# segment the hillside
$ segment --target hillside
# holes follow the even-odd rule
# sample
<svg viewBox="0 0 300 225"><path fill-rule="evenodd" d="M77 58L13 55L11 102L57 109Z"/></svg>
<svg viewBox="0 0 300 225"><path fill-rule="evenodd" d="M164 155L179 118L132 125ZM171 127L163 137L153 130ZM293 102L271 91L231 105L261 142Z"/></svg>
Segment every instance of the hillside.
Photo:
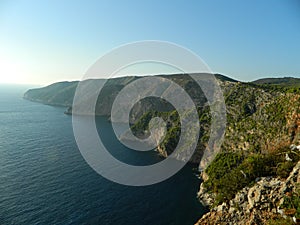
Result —
<svg viewBox="0 0 300 225"><path fill-rule="evenodd" d="M78 82L74 81L75 82L63 82L55 83L45 87L33 89L28 90L24 95L24 98L29 100L51 105L64 106L68 107L72 105L73 99Z"/></svg>
<svg viewBox="0 0 300 225"><path fill-rule="evenodd" d="M99 86L104 85L98 97L95 113L96 115L109 117L114 99L123 88L130 83L139 79L141 77L123 77L107 80L86 80L81 83L85 88L84 96L80 96L82 100L77 107L76 113L72 107L74 95L78 82L63 82L57 83L41 88L28 90L24 95L24 98L29 100L51 105L67 106L67 113L72 114L94 114L86 106L85 102L88 102L98 90ZM164 75L158 76L162 79L166 78L173 81L182 87L191 97L196 105L201 106L207 101L202 92L198 87L197 83L188 76L184 74L175 74L173 75ZM132 124L133 122L145 113L152 110L165 111L169 111L173 109L171 105L160 99L148 97L142 100L140 104L136 104L132 110L131 119ZM217 75L219 80L228 80L235 82L234 80L221 75ZM141 91L146 93L155 88L150 83L147 89Z"/></svg>
<svg viewBox="0 0 300 225"><path fill-rule="evenodd" d="M243 190L248 190L262 177L277 177L276 181L286 178L300 159L300 154L289 146L298 146L300 142L300 99L299 88L279 87L274 87L270 85L259 85L251 83L231 82L219 81L225 98L227 115L227 126L221 152L210 165L201 175L204 181L200 186L199 198L201 202L215 210L224 210L218 224L226 224L240 220L239 223L244 225L246 221L264 221L264 224L276 224L276 220L281 222L277 224L289 224L290 218L284 219L279 212L293 210L300 210L300 202L298 189L292 192L294 204L279 202L277 198L270 201L280 205L283 210L266 203L264 211L259 208L259 204L251 209L251 213L243 214L243 208L235 207L240 203L236 200L234 207L227 206L237 194ZM147 129L147 125L151 118L159 115L172 125L168 128L166 137L158 148L159 153L166 157L172 153L180 137L180 125L177 113L173 111L168 113L148 112L133 126L133 130L138 136ZM211 116L206 106L198 108L200 127L201 127L200 138L196 151L191 159L192 163L199 163L208 140ZM214 224L216 214L212 213L200 220L198 224ZM267 182L262 185L269 185L268 193L277 187ZM279 192L278 196L283 200L284 193ZM273 214L266 213L273 209ZM240 217L234 215L241 212ZM254 190L259 189L258 183ZM295 218L300 217L299 212Z"/></svg>
<svg viewBox="0 0 300 225"><path fill-rule="evenodd" d="M253 81L254 84L263 85L271 85L283 87L300 87L300 78L288 77L285 77L281 78L265 78L259 79L255 81Z"/></svg>
<svg viewBox="0 0 300 225"><path fill-rule="evenodd" d="M222 75L215 75L222 90L226 104L227 124L224 141L221 148L221 152L201 175L204 181L200 188L199 199L212 208L219 205L226 204L234 198L237 193L254 185L259 177L278 177L278 179L286 179L293 168L300 159L300 154L290 147L291 145L300 146L300 89L297 85L300 79L294 78L276 78L264 79L249 83L239 82ZM159 99L151 98L146 98L133 107L130 117L132 131L138 136L145 137L149 130L148 124L151 118L159 116L168 124L166 136L157 149L162 156L166 157L171 154L179 141L180 133L180 124L178 115L173 106ZM197 148L190 162L199 164L210 135L210 126L211 116L207 101L199 87L190 77L182 74L176 74L167 77L185 89L196 105L198 110L200 126L200 134ZM74 93L77 83L73 82L69 83L64 82L51 85L44 88L30 90L24 94L24 98L48 104L61 105L69 107L69 113L73 113L71 106ZM113 101L122 88L140 77L127 77L108 80L101 92L96 107L96 115L109 116ZM97 82L104 82L104 80L90 80L84 81L90 90L97 87ZM76 113L83 114L88 114L83 103L82 108ZM184 156L179 155L175 158L185 160ZM88 100L91 96L87 93L84 99ZM153 88L149 83L149 90L143 90L145 93Z"/></svg>
<svg viewBox="0 0 300 225"><path fill-rule="evenodd" d="M78 84L78 81L71 82L61 82L55 83L45 87L32 89L28 90L24 95L24 98L29 100L51 105L56 105L70 107L72 106L74 94ZM141 77L135 76L130 77L125 77L110 79L106 82L107 81L103 79L91 80L86 80L82 82L92 91L101 84L105 83L104 89L102 95L105 96L109 95L116 96L121 89L130 83L140 78ZM200 98L196 96L198 90L197 85L193 82L190 77L183 74L176 74L172 75L161 75L158 77L166 78L171 80L175 82L184 88L193 95L191 97ZM235 80L220 74L215 74L217 79L223 82L238 82ZM107 113L102 113L100 107L99 107L96 113L100 115L110 115ZM200 96L201 99L204 96ZM113 99L108 100L112 101ZM202 95L201 93L198 95Z"/></svg>
<svg viewBox="0 0 300 225"><path fill-rule="evenodd" d="M223 91L227 110L227 128L225 136L225 140L222 147L224 151L268 152L280 146L286 146L299 140L298 130L299 116L299 94L288 91L291 89L272 88L268 85L255 84L265 82L267 78L253 83L242 83L222 75L217 74L216 77ZM162 155L167 155L172 152L172 147L175 143L177 138L175 134L179 128L178 118L173 116L171 121L170 115L177 115L172 105L160 99L154 98L147 98L134 106L131 113L131 122L136 132L142 134L147 127L145 123L151 119L154 114L166 112L164 117L169 123L174 125L172 129L173 134L169 132L163 143L160 147ZM201 133L200 140L197 151L192 161L196 163L200 161L202 151L209 136L208 132L210 127L210 116L209 109L206 103L207 101L198 85L188 76L181 74L162 76L160 77L170 79L182 87L191 97L198 108L199 117L201 126ZM60 82L41 88L28 90L23 97L30 100L52 105L58 105L68 107L68 112L73 114L72 105L74 95L78 82ZM107 80L99 96L96 106L96 115L107 116L109 117L113 101L122 88L141 77L124 77ZM89 91L82 97L83 101L88 100L98 87L106 81L104 80L87 80L83 82ZM274 83L283 83L283 81L300 80L295 78L274 78ZM82 114L89 114L83 102L81 109L75 113ZM142 91L146 92L153 88L150 83L148 89Z"/></svg>
<svg viewBox="0 0 300 225"><path fill-rule="evenodd" d="M299 197L300 191L299 187L300 177L300 162L298 162L288 177L284 179L276 177L261 177L257 178L256 183L251 187L246 187L236 193L234 197L229 201L212 208L210 212L204 215L195 225L235 224L238 225L262 224L271 225L286 225L299 224L300 210Z"/></svg>

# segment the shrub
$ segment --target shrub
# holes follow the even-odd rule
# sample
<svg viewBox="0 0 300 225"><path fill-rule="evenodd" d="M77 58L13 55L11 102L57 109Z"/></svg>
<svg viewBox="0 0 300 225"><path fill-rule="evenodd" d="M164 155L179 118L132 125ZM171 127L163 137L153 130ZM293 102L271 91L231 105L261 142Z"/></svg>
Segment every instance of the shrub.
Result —
<svg viewBox="0 0 300 225"><path fill-rule="evenodd" d="M291 171L297 160L291 162L285 161L285 152L284 154L276 152L265 154L251 154L246 157L241 153L236 153L232 152L230 153L221 153L217 155L215 159L206 170L209 178L204 184L209 191L216 193L215 206L225 201L232 199L237 192L247 186L250 186L255 183L256 177L275 176L287 177ZM295 159L299 159L298 157L294 156Z"/></svg>
<svg viewBox="0 0 300 225"><path fill-rule="evenodd" d="M209 180L205 183L205 186L210 190L216 192L218 188L220 179L230 172L233 168L237 167L243 160L243 158L242 154L238 153L231 152L229 153L220 153L215 157L214 161L210 164L206 170L206 172L209 176Z"/></svg>
<svg viewBox="0 0 300 225"><path fill-rule="evenodd" d="M288 218L284 218L281 216L276 217L278 218L274 218L268 221L267 224L270 225L292 225L295 223L291 220L293 219Z"/></svg>
<svg viewBox="0 0 300 225"><path fill-rule="evenodd" d="M294 166L294 163L290 161L286 161L281 163L280 163L277 168L276 173L279 176L283 178L287 178L289 175Z"/></svg>
<svg viewBox="0 0 300 225"><path fill-rule="evenodd" d="M294 213L292 213L293 215L291 216L294 216L298 219L300 219L300 191L298 187L297 190L293 192L291 196L285 196L284 202L281 207L284 208L286 212L289 211Z"/></svg>

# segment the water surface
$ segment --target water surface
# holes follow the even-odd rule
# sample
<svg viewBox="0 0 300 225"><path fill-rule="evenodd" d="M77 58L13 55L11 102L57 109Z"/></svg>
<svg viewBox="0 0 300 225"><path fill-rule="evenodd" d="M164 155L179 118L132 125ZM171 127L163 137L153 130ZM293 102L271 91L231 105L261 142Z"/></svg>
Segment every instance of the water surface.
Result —
<svg viewBox="0 0 300 225"><path fill-rule="evenodd" d="M0 86L0 224L95 224L108 225L112 224L133 225L147 224L164 225L186 225L192 224L203 214L203 209L196 198L196 193L199 186L199 181L194 175L191 166L187 166L171 178L161 183L145 187L132 187L120 185L107 180L92 170L83 159L76 145L72 130L71 116L64 115L65 108L50 106L32 102L22 99L22 95L27 87L21 86ZM143 154L129 150L117 142L109 124L105 118L97 118L98 127L103 130L107 144L113 148L114 154L121 154L118 158L138 163L145 164L155 163L161 160L154 151Z"/></svg>

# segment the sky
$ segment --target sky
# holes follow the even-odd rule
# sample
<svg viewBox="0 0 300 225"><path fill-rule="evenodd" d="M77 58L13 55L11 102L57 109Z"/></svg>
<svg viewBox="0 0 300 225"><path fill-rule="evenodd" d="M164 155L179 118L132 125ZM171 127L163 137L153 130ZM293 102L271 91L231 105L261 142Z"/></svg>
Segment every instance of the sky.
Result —
<svg viewBox="0 0 300 225"><path fill-rule="evenodd" d="M142 1L123 1L105 0L101 1L57 0L42 1L36 0L0 0L0 83L21 83L44 85L63 80L80 80L90 66L106 53L112 49L130 42L146 40L161 40L175 43L189 49L201 57L213 72L220 73L242 81L249 81L264 77L278 77L289 76L300 77L300 2L296 0L253 0L249 1L229 0L160 1L156 0Z"/></svg>

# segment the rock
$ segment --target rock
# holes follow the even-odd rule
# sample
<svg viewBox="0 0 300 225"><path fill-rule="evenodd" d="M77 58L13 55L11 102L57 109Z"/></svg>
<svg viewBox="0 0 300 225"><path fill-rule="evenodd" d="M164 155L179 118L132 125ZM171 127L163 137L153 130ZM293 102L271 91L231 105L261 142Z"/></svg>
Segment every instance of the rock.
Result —
<svg viewBox="0 0 300 225"><path fill-rule="evenodd" d="M249 208L247 209L251 210L256 204L257 203L261 202L260 201L261 196L261 192L262 190L260 186L255 186L251 188L250 189L247 196L249 205Z"/></svg>
<svg viewBox="0 0 300 225"><path fill-rule="evenodd" d="M285 157L286 159L286 161L292 161L292 160L289 156L287 152Z"/></svg>
<svg viewBox="0 0 300 225"><path fill-rule="evenodd" d="M295 150L300 150L300 145L296 146L297 145L293 144L291 146L290 144L290 149L294 151Z"/></svg>
<svg viewBox="0 0 300 225"><path fill-rule="evenodd" d="M202 171L201 172L201 177L204 182L208 180L209 178L208 174L206 172Z"/></svg>
<svg viewBox="0 0 300 225"><path fill-rule="evenodd" d="M228 214L231 214L235 213L237 209L233 207L230 207L228 212L230 213Z"/></svg>
<svg viewBox="0 0 300 225"><path fill-rule="evenodd" d="M223 213L226 209L227 207L226 203L224 201L224 203L220 205L215 208L215 211Z"/></svg>
<svg viewBox="0 0 300 225"><path fill-rule="evenodd" d="M205 188L204 183L201 183L199 192L198 192L197 196L202 205L206 207L212 205L214 201L215 195L213 194L208 193L207 189Z"/></svg>
<svg viewBox="0 0 300 225"><path fill-rule="evenodd" d="M295 191L295 189L300 180L300 160L294 168L287 179L284 181L278 178L266 177L257 178L254 186L250 187L246 187L237 193L234 198L230 200L228 204L224 203L214 208L206 214L196 223L197 225L208 224L226 224L243 225L254 224L252 225L261 224L265 224L266 221L279 215L285 218L289 217L296 222L296 218L293 217L295 213L295 209L284 210L280 206L283 204L285 195L290 193L291 191ZM205 194L205 189L202 184L199 192L201 197L207 200L206 203L210 203L211 206L214 202L214 196Z"/></svg>
<svg viewBox="0 0 300 225"><path fill-rule="evenodd" d="M300 164L299 161L293 169L289 176L286 180L286 181L282 186L280 190L283 194L284 194L288 192L294 191L297 185L300 181Z"/></svg>

